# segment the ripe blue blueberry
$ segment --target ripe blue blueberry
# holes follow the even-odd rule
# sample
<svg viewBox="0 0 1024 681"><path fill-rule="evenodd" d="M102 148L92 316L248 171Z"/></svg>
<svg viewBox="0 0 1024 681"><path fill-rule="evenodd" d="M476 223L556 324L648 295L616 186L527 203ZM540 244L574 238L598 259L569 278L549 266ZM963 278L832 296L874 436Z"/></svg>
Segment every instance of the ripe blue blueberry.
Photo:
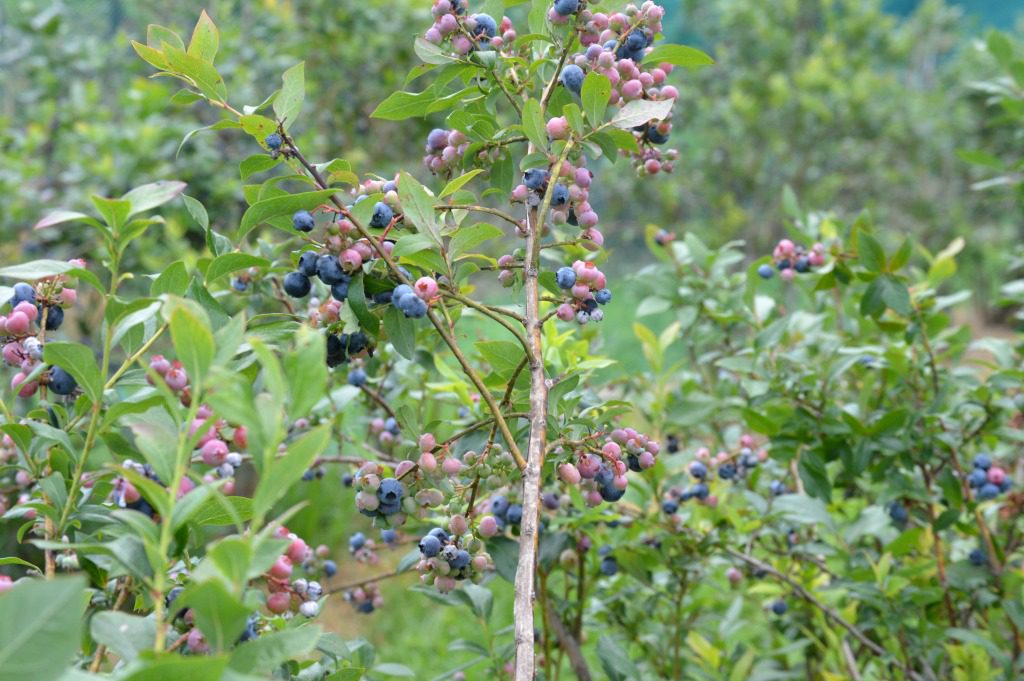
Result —
<svg viewBox="0 0 1024 681"><path fill-rule="evenodd" d="M670 515L676 513L678 510L678 503L673 500L669 499L662 502L662 509L665 513Z"/></svg>
<svg viewBox="0 0 1024 681"><path fill-rule="evenodd" d="M442 543L449 541L450 537L444 529L440 527L435 527L430 530L428 534L437 538Z"/></svg>
<svg viewBox="0 0 1024 681"><path fill-rule="evenodd" d="M394 544L397 540L397 533L394 529L386 528L381 531L381 537L384 542L389 545Z"/></svg>
<svg viewBox="0 0 1024 681"><path fill-rule="evenodd" d="M630 453L627 457L627 465L630 471L639 472L643 470L639 462L639 456Z"/></svg>
<svg viewBox="0 0 1024 681"><path fill-rule="evenodd" d="M392 294L392 301L396 303L401 298L407 295L411 295L414 293L412 288L405 284L400 284L393 289Z"/></svg>
<svg viewBox="0 0 1024 681"><path fill-rule="evenodd" d="M795 263L794 268L798 273L807 273L810 269L810 263L807 257L802 256L797 259Z"/></svg>
<svg viewBox="0 0 1024 681"><path fill-rule="evenodd" d="M597 473L595 475L594 479L598 486L602 487L611 486L614 479L614 473L608 465L603 462L598 469Z"/></svg>
<svg viewBox="0 0 1024 681"><path fill-rule="evenodd" d="M400 434L400 428L396 419L390 416L385 422L385 429L392 434L396 436Z"/></svg>
<svg viewBox="0 0 1024 681"><path fill-rule="evenodd" d="M758 268L757 272L760 277L764 279L771 279L774 275L774 271L770 264L763 264Z"/></svg>
<svg viewBox="0 0 1024 681"><path fill-rule="evenodd" d="M347 377L348 383L353 386L360 387L366 385L368 378L366 372L361 368L357 368L350 371Z"/></svg>
<svg viewBox="0 0 1024 681"><path fill-rule="evenodd" d="M565 67L560 75L560 81L565 87L576 94L580 94L582 85L584 78L584 72L580 67L574 64L570 64Z"/></svg>
<svg viewBox="0 0 1024 681"><path fill-rule="evenodd" d="M333 577L337 572L337 566L334 560L326 560L323 565L324 570L324 574L328 577Z"/></svg>
<svg viewBox="0 0 1024 681"><path fill-rule="evenodd" d="M306 275L299 271L295 271L288 274L284 277L283 284L284 291L290 296L296 298L302 298L309 294L311 287L311 281Z"/></svg>
<svg viewBox="0 0 1024 681"><path fill-rule="evenodd" d="M353 474L349 473L345 473L342 477L342 482L343 486L347 487L351 487L354 482L354 478Z"/></svg>
<svg viewBox="0 0 1024 681"><path fill-rule="evenodd" d="M792 267L791 261L787 259L783 259L777 263L777 267L780 271L788 269Z"/></svg>
<svg viewBox="0 0 1024 681"><path fill-rule="evenodd" d="M769 489L770 493L774 496L779 496L783 495L787 493L787 488L781 481L777 480L773 480L769 485Z"/></svg>
<svg viewBox="0 0 1024 681"><path fill-rule="evenodd" d="M393 217L393 210L389 205L383 202L377 202L374 207L373 213L368 226L375 228L383 228L389 225Z"/></svg>
<svg viewBox="0 0 1024 681"><path fill-rule="evenodd" d="M664 144L669 140L669 135L661 132L655 127L649 127L646 132L646 138L652 143L658 145Z"/></svg>
<svg viewBox="0 0 1024 681"><path fill-rule="evenodd" d="M381 482L377 490L377 496L381 503L388 504L392 504L400 502L404 492L404 487L396 478L384 478Z"/></svg>
<svg viewBox="0 0 1024 681"><path fill-rule="evenodd" d="M457 554L459 549L453 544L448 544L442 548L440 556L449 563L454 560Z"/></svg>
<svg viewBox="0 0 1024 681"><path fill-rule="evenodd" d="M52 391L59 395L69 395L74 391L77 386L75 379L61 367L54 366L50 371L49 386Z"/></svg>
<svg viewBox="0 0 1024 681"><path fill-rule="evenodd" d="M569 191L567 186L561 183L556 183L552 191L551 206L562 206L568 203L569 197Z"/></svg>
<svg viewBox="0 0 1024 681"><path fill-rule="evenodd" d="M984 470L986 471L990 469L992 465L992 460L987 454L979 454L973 458L973 468Z"/></svg>
<svg viewBox="0 0 1024 681"><path fill-rule="evenodd" d="M780 616L784 615L787 611L788 607L785 601L780 599L773 602L771 606L771 610L775 615Z"/></svg>
<svg viewBox="0 0 1024 681"><path fill-rule="evenodd" d="M35 288L29 284L22 282L20 282L14 285L14 294L9 302L12 308L19 304L21 302L26 302L35 303Z"/></svg>
<svg viewBox="0 0 1024 681"><path fill-rule="evenodd" d="M970 552L968 557L969 561L973 566L980 567L984 567L987 563L987 557L984 551L979 548L975 548Z"/></svg>
<svg viewBox="0 0 1024 681"><path fill-rule="evenodd" d="M278 150L281 146L283 142L282 136L278 133L274 132L266 136L264 140L265 145L271 150L274 151Z"/></svg>
<svg viewBox="0 0 1024 681"><path fill-rule="evenodd" d="M338 261L337 257L328 254L320 255L317 261L317 275L322 282L330 286L347 280L348 275L344 271Z"/></svg>
<svg viewBox="0 0 1024 681"><path fill-rule="evenodd" d="M468 551L460 549L456 551L454 557L448 561L451 568L456 569L461 569L467 567L470 563L471 557Z"/></svg>
<svg viewBox="0 0 1024 681"><path fill-rule="evenodd" d="M505 517L508 523L512 525L518 525L521 523L523 512L522 506L518 504L510 504Z"/></svg>
<svg viewBox="0 0 1024 681"><path fill-rule="evenodd" d="M569 290L575 285L577 277L575 272L572 267L565 266L560 268L556 272L556 283L559 288Z"/></svg>
<svg viewBox="0 0 1024 681"><path fill-rule="evenodd" d="M495 38L497 31L497 25L495 21L489 14L480 14L472 15L475 22L475 26L473 32L477 37L484 36L488 38Z"/></svg>
<svg viewBox="0 0 1024 681"><path fill-rule="evenodd" d="M647 36L643 31L636 29L631 32L626 38L623 43L630 52L637 52L644 49L647 45Z"/></svg>
<svg viewBox="0 0 1024 681"><path fill-rule="evenodd" d="M737 471L735 465L731 463L725 463L719 467L718 473L720 478L724 480L729 480L735 478Z"/></svg>
<svg viewBox="0 0 1024 681"><path fill-rule="evenodd" d="M317 274L317 266L319 257L315 251L304 251L299 257L297 269L308 277L311 277Z"/></svg>
<svg viewBox="0 0 1024 681"><path fill-rule="evenodd" d="M363 548L366 543L366 537L362 532L358 532L349 537L349 545L350 551L354 552Z"/></svg>
<svg viewBox="0 0 1024 681"><path fill-rule="evenodd" d="M523 175L523 183L529 190L538 190L545 184L548 178L549 174L548 170L540 168L532 168L525 171Z"/></svg>
<svg viewBox="0 0 1024 681"><path fill-rule="evenodd" d="M64 309L58 306L49 306L46 308L46 313L45 330L57 330L62 325L65 314Z"/></svg>
<svg viewBox="0 0 1024 681"><path fill-rule="evenodd" d="M247 290L248 286L247 282L246 282L239 278L232 278L231 285L233 289L239 292L243 292Z"/></svg>
<svg viewBox="0 0 1024 681"><path fill-rule="evenodd" d="M612 295L611 290L606 288L598 291L594 294L594 299L599 305L604 305L611 301Z"/></svg>
<svg viewBox="0 0 1024 681"><path fill-rule="evenodd" d="M622 498L625 494L625 490L618 488L610 484L609 485L600 487L599 492L603 500L610 503L615 502Z"/></svg>
<svg viewBox="0 0 1024 681"><path fill-rule="evenodd" d="M413 318L421 318L427 315L428 308L426 302L414 294L404 296L397 301L397 307L404 313L406 317Z"/></svg>
<svg viewBox="0 0 1024 681"><path fill-rule="evenodd" d="M555 0L553 8L557 14L564 17L569 16L577 12L579 5L579 0Z"/></svg>
<svg viewBox="0 0 1024 681"><path fill-rule="evenodd" d="M491 511L496 517L505 518L510 506L510 504L507 498L503 496L498 496L491 500Z"/></svg>
<svg viewBox="0 0 1024 681"><path fill-rule="evenodd" d="M331 286L331 295L335 300L342 301L346 301L349 290L349 281L342 281Z"/></svg>
<svg viewBox="0 0 1024 681"><path fill-rule="evenodd" d="M980 489L977 494L977 498L980 500L990 500L995 498L999 495L1000 491L999 487L997 485L990 483L985 483Z"/></svg>
<svg viewBox="0 0 1024 681"><path fill-rule="evenodd" d="M304 210L300 210L293 215L292 219L293 227L300 232L311 232L315 226L315 220L309 211Z"/></svg>
<svg viewBox="0 0 1024 681"><path fill-rule="evenodd" d="M609 555L602 558L599 568L600 573L605 576L614 576L618 571L619 567L617 561L614 557Z"/></svg>
<svg viewBox="0 0 1024 681"><path fill-rule="evenodd" d="M437 556L441 550L441 541L435 536L431 534L428 534L421 539L419 543L419 549L422 554L428 558Z"/></svg>
<svg viewBox="0 0 1024 681"><path fill-rule="evenodd" d="M704 483L699 483L693 486L692 491L693 496L701 500L705 500L709 496L710 492L708 486Z"/></svg>
<svg viewBox="0 0 1024 681"><path fill-rule="evenodd" d="M889 514L894 523L900 525L908 521L909 515L905 506L900 501L893 501L889 507Z"/></svg>
<svg viewBox="0 0 1024 681"><path fill-rule="evenodd" d="M690 474L695 478L702 480L706 478L708 471L706 465L699 461L695 461L690 464L688 469Z"/></svg>
<svg viewBox="0 0 1024 681"><path fill-rule="evenodd" d="M988 479L985 469L977 468L968 473L968 483L973 488L979 488L986 484Z"/></svg>

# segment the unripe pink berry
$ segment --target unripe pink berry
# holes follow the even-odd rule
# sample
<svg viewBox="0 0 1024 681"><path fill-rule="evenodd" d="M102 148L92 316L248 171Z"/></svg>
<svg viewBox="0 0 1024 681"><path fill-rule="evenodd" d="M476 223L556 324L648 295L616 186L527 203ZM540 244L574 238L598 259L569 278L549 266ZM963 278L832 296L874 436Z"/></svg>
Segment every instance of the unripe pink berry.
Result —
<svg viewBox="0 0 1024 681"><path fill-rule="evenodd" d="M992 466L989 470L987 475L989 482L996 485L1000 485L1004 483L1006 479L1006 474L1005 470L996 466Z"/></svg>
<svg viewBox="0 0 1024 681"><path fill-rule="evenodd" d="M558 473L561 480L567 484L572 485L580 484L581 476L579 469L574 465L570 463L563 463L558 468Z"/></svg>
<svg viewBox="0 0 1024 681"><path fill-rule="evenodd" d="M492 537L497 534L498 528L496 519L492 516L487 515L481 518L479 522L478 529L480 535L486 538Z"/></svg>
<svg viewBox="0 0 1024 681"><path fill-rule="evenodd" d="M571 321L575 318L575 313L572 307L568 304L563 303L556 309L556 316L561 320L566 322Z"/></svg>
<svg viewBox="0 0 1024 681"><path fill-rule="evenodd" d="M26 301L23 301L14 307L13 311L26 315L30 322L35 321L38 317L39 312L35 305Z"/></svg>
<svg viewBox="0 0 1024 681"><path fill-rule="evenodd" d="M354 248L344 250L338 257L338 260L342 267L349 270L353 270L362 266L363 262L363 256Z"/></svg>
<svg viewBox="0 0 1024 681"><path fill-rule="evenodd" d="M201 631L197 628L194 628L189 631L186 641L190 652L194 654L204 654L209 652L209 646Z"/></svg>
<svg viewBox="0 0 1024 681"><path fill-rule="evenodd" d="M7 317L6 327L9 334L16 336L20 336L27 333L31 325L31 321L27 315L20 311L12 311Z"/></svg>
<svg viewBox="0 0 1024 681"><path fill-rule="evenodd" d="M613 479L612 483L615 488L620 490L624 490L628 485L628 478L624 475L616 475Z"/></svg>
<svg viewBox="0 0 1024 681"><path fill-rule="evenodd" d="M548 136L552 139L564 139L568 137L569 133L569 125L565 117L554 117L549 119L546 125L546 129Z"/></svg>
<svg viewBox="0 0 1024 681"><path fill-rule="evenodd" d="M13 588L14 584L12 578L6 575L0 575L0 594L1 594Z"/></svg>
<svg viewBox="0 0 1024 681"><path fill-rule="evenodd" d="M449 529L452 534L457 535L465 534L468 530L469 526L465 516L458 514L453 516L449 520Z"/></svg>
<svg viewBox="0 0 1024 681"><path fill-rule="evenodd" d="M210 466L219 466L224 463L225 458L229 450L227 444L218 439L211 439L201 447L200 452L203 462Z"/></svg>
<svg viewBox="0 0 1024 681"><path fill-rule="evenodd" d="M650 451L645 451L639 455L638 460L640 466L645 469L652 468L655 464L655 457Z"/></svg>
<svg viewBox="0 0 1024 681"><path fill-rule="evenodd" d="M729 582L735 585L741 581L742 581L743 576L741 571L734 567L730 567L726 572L726 576Z"/></svg>
<svg viewBox="0 0 1024 681"><path fill-rule="evenodd" d="M173 392L178 392L184 389L188 384L188 379L187 374L184 369L173 367L164 376L167 385Z"/></svg>
<svg viewBox="0 0 1024 681"><path fill-rule="evenodd" d="M417 296L426 301L430 300L437 296L438 290L437 282L432 277L422 277L415 282L413 287Z"/></svg>
<svg viewBox="0 0 1024 681"><path fill-rule="evenodd" d="M296 537L289 546L286 553L287 557L294 563L302 563L308 556L310 550L305 541L300 538Z"/></svg>
<svg viewBox="0 0 1024 681"><path fill-rule="evenodd" d="M273 614L281 614L288 611L290 609L291 601L291 595L287 592L278 592L270 595L267 599L267 607Z"/></svg>
<svg viewBox="0 0 1024 681"><path fill-rule="evenodd" d="M621 446L614 442L606 442L602 448L602 452L606 458L613 460L619 460L621 457Z"/></svg>
<svg viewBox="0 0 1024 681"><path fill-rule="evenodd" d="M457 475L462 470L462 462L453 457L446 457L442 465L442 469L445 474L451 476Z"/></svg>
<svg viewBox="0 0 1024 681"><path fill-rule="evenodd" d="M293 567L291 562L286 556L279 556L269 570L270 575L277 579L282 580L288 579L292 575Z"/></svg>

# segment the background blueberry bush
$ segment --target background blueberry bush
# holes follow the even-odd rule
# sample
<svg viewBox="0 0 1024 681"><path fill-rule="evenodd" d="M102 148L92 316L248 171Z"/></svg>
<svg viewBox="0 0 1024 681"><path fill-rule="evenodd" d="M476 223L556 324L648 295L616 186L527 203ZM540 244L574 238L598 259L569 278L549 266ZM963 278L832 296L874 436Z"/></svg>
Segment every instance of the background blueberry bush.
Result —
<svg viewBox="0 0 1024 681"><path fill-rule="evenodd" d="M225 2L207 12L112 2L106 26L93 15L78 32L61 6L23 5L3 28L17 59L0 178L7 189L0 317L5 373L0 429L0 679L676 679L1015 679L1022 670L1021 441L1023 400L1020 343L1007 325L985 338L970 323L1020 320L1019 231L1024 45L999 31L957 50L958 14L936 2L899 21L869 2L721 3L679 9L685 29L662 6L448 0L353 7L311 0L300 8ZM100 38L129 28L136 61ZM702 50L669 39L693 32Z"/></svg>

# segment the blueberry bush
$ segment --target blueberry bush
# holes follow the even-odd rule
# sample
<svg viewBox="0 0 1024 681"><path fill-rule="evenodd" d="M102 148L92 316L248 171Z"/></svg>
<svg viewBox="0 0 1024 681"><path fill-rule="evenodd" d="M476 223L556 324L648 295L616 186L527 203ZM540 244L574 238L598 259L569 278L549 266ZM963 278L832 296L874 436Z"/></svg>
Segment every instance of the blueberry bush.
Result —
<svg viewBox="0 0 1024 681"><path fill-rule="evenodd" d="M652 184L679 177L685 155L669 147L679 90L713 60L698 49L662 41L664 9L653 2L605 8L574 0L515 3L436 0L413 47L421 63L370 114L377 121L444 120L422 140L422 165L382 176L341 157L311 158L302 142L332 116L305 111L305 64L291 65L259 102L242 106L215 65L222 34L205 11L188 38L157 24L133 48L156 73L183 85L173 100L218 116L209 129L242 138L252 149L238 163L245 208L238 219L213 213L178 180L146 183L117 198L93 196L91 213L55 209L37 220L36 231L80 230L80 258L33 260L0 268L3 348L12 399L2 401L2 523L27 550L0 561L0 679L376 679L425 676L394 652L330 631L321 612L338 600L358 616L404 609L383 594L385 581L419 575L411 594L474 621L473 635L444 641L452 660L437 679L990 679L1017 678L1024 667L1020 526L1021 356L1011 340L974 341L953 315L970 294L948 290L962 238L936 252L875 227L869 212L853 220L803 208L792 190L782 196L788 237L753 262L736 241L712 249L693 234L649 227L650 265L635 264L629 297L608 272L615 240L590 198L626 171ZM138 249L158 237L171 202L182 204L201 233L204 254L140 270ZM357 512L341 551L293 530L308 505L329 515L342 502ZM602 352L602 331L635 317L634 372ZM81 319L82 338L66 338L65 319ZM513 584L511 608L501 605L502 581ZM353 564L370 570L369 578L348 578Z"/></svg>

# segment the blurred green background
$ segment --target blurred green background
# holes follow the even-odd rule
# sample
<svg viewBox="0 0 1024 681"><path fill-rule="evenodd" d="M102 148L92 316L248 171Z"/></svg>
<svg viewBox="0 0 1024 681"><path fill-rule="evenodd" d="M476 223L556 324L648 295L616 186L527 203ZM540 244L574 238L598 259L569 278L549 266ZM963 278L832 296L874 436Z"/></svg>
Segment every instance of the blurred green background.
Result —
<svg viewBox="0 0 1024 681"><path fill-rule="evenodd" d="M641 184L619 170L598 174L593 195L613 257L604 269L616 280L617 321L602 328L604 351L627 362L641 362L631 330L630 268L647 261L642 233L650 223L680 235L690 230L712 246L740 238L751 257L763 255L784 232L783 189L789 186L804 207L849 217L866 208L893 242L909 233L933 253L963 236L959 283L975 291L973 324L997 329L1006 322L996 304L1000 285L1009 278L1024 228L1024 193L1010 184L973 189L993 171L966 162L961 153L984 149L1013 163L1022 157L1022 129L998 113L980 83L1000 78L998 65L979 45L988 28L1020 35L1022 3L1003 0L946 3L930 0L676 0L666 3L668 38L699 45L718 61L715 67L671 76L681 92L672 143L682 154L674 175ZM367 118L385 94L400 87L415 60L411 40L430 23L429 3L406 0L347 2L328 0L77 0L68 2L0 0L0 262L79 255L92 247L76 229L32 231L35 221L55 208L89 208L89 194L118 196L134 186L160 179L182 179L207 207L215 230L231 232L245 206L236 164L254 151L247 140L231 131L199 133L178 149L187 133L217 121L215 109L167 104L177 85L148 77L152 70L135 56L127 41L144 37L149 22L188 31L202 9L208 10L222 31L219 61L233 105L256 104L277 88L282 70L305 59L308 103L297 133L303 150L313 159L346 158L361 172L385 175L402 166L421 171L421 139L444 119L390 123ZM410 576L384 586L386 607L372 616L359 615L337 598L326 614L329 627L374 641L384 659L408 664L426 680L474 654L443 651L443 640L478 636L477 625L463 610L442 607L422 595L404 591ZM369 524L354 513L351 494L334 473L304 486L295 496L315 500L291 525L311 541L336 547L343 567L336 584L386 570L343 560L347 535ZM164 211L169 223L133 250L131 268L152 273L173 259L201 254L203 237L180 205ZM495 581L497 611L511 621L511 586ZM384 551L384 563L397 562L405 550ZM515 20L526 5L508 11Z"/></svg>

